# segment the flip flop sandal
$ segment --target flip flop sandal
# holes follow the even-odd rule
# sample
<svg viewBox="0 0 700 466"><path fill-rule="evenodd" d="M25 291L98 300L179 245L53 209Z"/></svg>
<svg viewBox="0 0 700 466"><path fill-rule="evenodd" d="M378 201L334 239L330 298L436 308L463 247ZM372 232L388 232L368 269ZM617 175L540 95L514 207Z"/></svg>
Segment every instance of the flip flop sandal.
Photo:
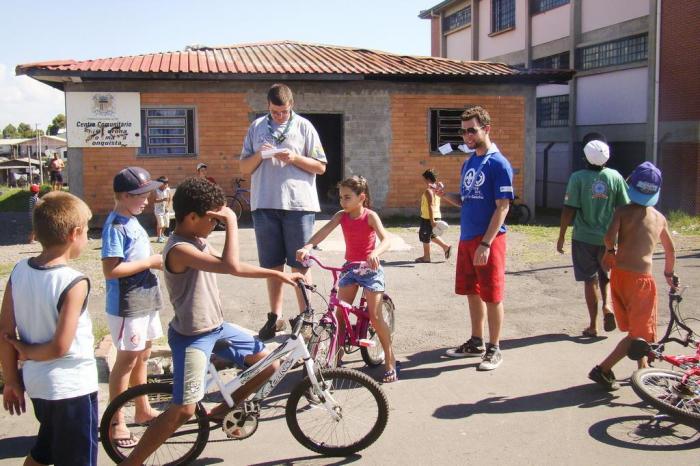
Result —
<svg viewBox="0 0 700 466"><path fill-rule="evenodd" d="M614 314L612 313L606 313L604 316L604 329L606 332L610 332L616 329L617 328Z"/></svg>
<svg viewBox="0 0 700 466"><path fill-rule="evenodd" d="M449 246L445 252L444 251L445 258L446 260L450 258L451 254L452 246Z"/></svg>
<svg viewBox="0 0 700 466"><path fill-rule="evenodd" d="M431 261L426 259L422 257L418 257L420 258L416 258L415 261L417 263L430 263Z"/></svg>
<svg viewBox="0 0 700 466"><path fill-rule="evenodd" d="M394 368L393 370L389 370L384 372L382 380L382 383L386 384L388 383L392 383L398 381L398 374L397 372Z"/></svg>
<svg viewBox="0 0 700 466"><path fill-rule="evenodd" d="M596 338L598 337L597 332L594 332L590 330L587 328L582 331L582 335L585 337Z"/></svg>
<svg viewBox="0 0 700 466"><path fill-rule="evenodd" d="M140 438L136 437L133 433L130 432L128 437L112 437L113 442L115 443L117 447L122 448L133 448L137 446L139 442Z"/></svg>

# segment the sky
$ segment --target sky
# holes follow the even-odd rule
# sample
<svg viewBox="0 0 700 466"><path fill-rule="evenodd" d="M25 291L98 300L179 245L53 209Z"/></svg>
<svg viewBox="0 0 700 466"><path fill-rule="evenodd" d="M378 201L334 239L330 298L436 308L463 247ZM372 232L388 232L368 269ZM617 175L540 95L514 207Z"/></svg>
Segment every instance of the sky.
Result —
<svg viewBox="0 0 700 466"><path fill-rule="evenodd" d="M180 0L60 1L28 0L24 2L2 2L3 45L0 49L0 130L8 124L27 123L45 130L57 113L65 113L64 93L25 76L15 76L15 67L20 64L63 59L82 60L181 50L192 44L215 46L281 40L293 40L305 42L359 47L410 55L430 55L430 21L418 18L419 12L438 4L440 0L268 0L264 1Z"/></svg>

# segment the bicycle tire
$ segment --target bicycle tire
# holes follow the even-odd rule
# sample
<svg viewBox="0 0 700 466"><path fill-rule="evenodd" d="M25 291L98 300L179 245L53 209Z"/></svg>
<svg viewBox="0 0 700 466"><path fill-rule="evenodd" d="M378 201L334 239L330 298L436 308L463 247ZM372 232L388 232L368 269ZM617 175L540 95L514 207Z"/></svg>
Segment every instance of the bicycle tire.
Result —
<svg viewBox="0 0 700 466"><path fill-rule="evenodd" d="M378 366L384 362L385 356L383 348L374 328L370 322L367 332L367 338L374 343L373 347L361 347L360 350L363 361L370 367ZM390 334L393 338L395 323L395 306L389 295L384 295L381 302L382 310L382 315L389 328Z"/></svg>
<svg viewBox="0 0 700 466"><path fill-rule="evenodd" d="M236 216L236 217L239 221L242 217L243 213L243 206L240 200L235 197L230 197L229 200L228 207L233 211Z"/></svg>
<svg viewBox="0 0 700 466"><path fill-rule="evenodd" d="M653 368L644 368L634 372L631 379L632 388L638 396L658 410L673 417L679 421L696 427L700 426L700 382L697 377L691 378L685 384L681 384L683 373Z"/></svg>
<svg viewBox="0 0 700 466"><path fill-rule="evenodd" d="M172 397L172 383L148 383L130 388L110 402L103 415L100 425L100 439L103 447L108 456L116 463L120 463L129 455L133 448L121 448L111 440L111 428L112 420L118 411L122 408L129 431L137 438L141 438L148 425L134 422L134 399L143 396L148 396L152 407L162 412L170 406ZM206 413L201 403L197 403L194 417L188 421L171 435L158 449L151 454L144 464L153 465L180 465L187 464L197 458L205 447L209 437L209 423L206 417Z"/></svg>
<svg viewBox="0 0 700 466"><path fill-rule="evenodd" d="M336 355L329 353L332 340L335 336L333 325L329 323L323 323L318 325L313 329L311 337L308 343L307 348L311 357L314 361L318 369L322 370L332 368L336 366Z"/></svg>
<svg viewBox="0 0 700 466"><path fill-rule="evenodd" d="M527 224L531 217L531 210L527 205L523 204L518 204L516 214L517 212L517 222L520 224Z"/></svg>
<svg viewBox="0 0 700 466"><path fill-rule="evenodd" d="M349 456L367 447L377 440L384 430L388 421L389 408L386 396L377 382L364 373L351 369L337 368L319 372L319 382L325 392L329 393L337 404L336 411L342 416L340 421L333 420L325 408L319 406L318 397L309 397L308 393L313 392L310 379L306 377L293 389L287 402L285 413L287 424L294 438L307 448L321 454L331 456ZM344 441L356 427L363 431L357 439ZM314 423L312 417L318 417L318 421Z"/></svg>

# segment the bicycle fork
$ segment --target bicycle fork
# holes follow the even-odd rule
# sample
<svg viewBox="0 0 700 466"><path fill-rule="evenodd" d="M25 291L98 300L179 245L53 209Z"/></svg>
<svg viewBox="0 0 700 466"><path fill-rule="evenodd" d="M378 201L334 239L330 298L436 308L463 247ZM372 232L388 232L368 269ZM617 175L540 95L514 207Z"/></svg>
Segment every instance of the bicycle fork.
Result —
<svg viewBox="0 0 700 466"><path fill-rule="evenodd" d="M321 402L320 404L324 407L334 421L339 422L342 420L342 416L338 409L338 403L332 396L325 384L322 384L316 376L315 365L313 359L309 358L304 361L304 362L308 376L311 382L311 389L316 392L314 395L318 396Z"/></svg>

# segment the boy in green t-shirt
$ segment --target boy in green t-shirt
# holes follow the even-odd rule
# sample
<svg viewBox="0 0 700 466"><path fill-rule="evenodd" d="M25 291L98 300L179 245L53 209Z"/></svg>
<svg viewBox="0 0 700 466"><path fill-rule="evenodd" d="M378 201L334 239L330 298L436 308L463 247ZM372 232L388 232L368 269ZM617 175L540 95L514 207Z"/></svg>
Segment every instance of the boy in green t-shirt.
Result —
<svg viewBox="0 0 700 466"><path fill-rule="evenodd" d="M611 308L609 278L602 264L605 248L603 239L616 208L629 202L624 178L615 170L604 166L609 158L609 146L602 141L592 140L583 148L588 167L572 174L568 182L561 219L557 250L562 254L567 229L573 219L572 256L575 280L584 282L585 297L590 319L589 326L582 331L583 335L589 337L597 336L597 320L599 300L602 296L602 308L604 316L604 329L609 332L616 328L615 318Z"/></svg>

